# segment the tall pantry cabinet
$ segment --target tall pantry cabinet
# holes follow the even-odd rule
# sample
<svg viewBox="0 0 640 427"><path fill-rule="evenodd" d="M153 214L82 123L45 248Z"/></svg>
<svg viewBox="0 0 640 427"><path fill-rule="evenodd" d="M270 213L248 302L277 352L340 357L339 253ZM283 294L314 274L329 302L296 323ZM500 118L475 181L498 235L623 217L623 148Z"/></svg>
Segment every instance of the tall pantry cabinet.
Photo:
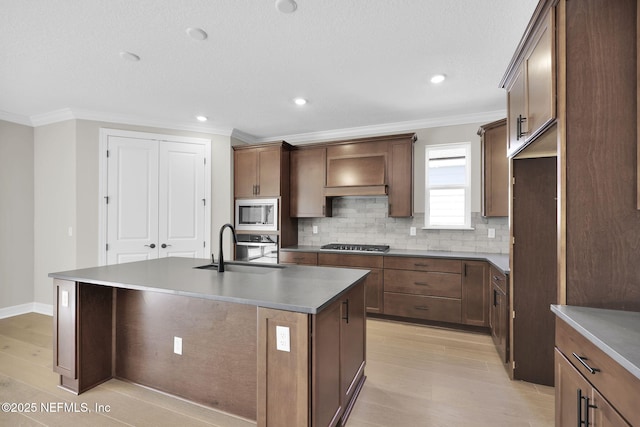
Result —
<svg viewBox="0 0 640 427"><path fill-rule="evenodd" d="M518 324L518 306L526 307L532 285L537 294L552 291L551 301L542 301L531 317L542 321L534 326L547 328L548 303L640 311L640 265L637 261L640 244L640 219L638 187L638 0L541 0L536 10L501 83L507 91L507 120L511 177L518 175L510 184L510 225L512 236L511 262L512 338L526 335L526 325ZM553 371L553 349L549 343L543 343L545 358L529 361L518 355L518 341L511 339L513 377L518 378L523 363L537 364L546 379ZM523 190L535 176L544 184L545 188ZM539 196L541 201L529 209L521 203ZM543 224L541 215L555 220ZM556 254L548 256L554 246Z"/></svg>

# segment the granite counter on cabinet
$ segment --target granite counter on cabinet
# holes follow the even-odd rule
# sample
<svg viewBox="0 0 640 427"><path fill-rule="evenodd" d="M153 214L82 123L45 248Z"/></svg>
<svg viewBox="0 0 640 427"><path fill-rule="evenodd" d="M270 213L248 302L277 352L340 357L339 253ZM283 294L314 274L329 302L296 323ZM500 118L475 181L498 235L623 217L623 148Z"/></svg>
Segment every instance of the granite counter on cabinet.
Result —
<svg viewBox="0 0 640 427"><path fill-rule="evenodd" d="M358 252L336 251L321 249L320 246L302 245L287 246L280 249L282 251L316 252L321 253L338 253L345 254L352 253L362 255L373 255L414 257L439 258L487 261L503 273L509 274L510 270L509 265L509 255L503 254L473 252L429 251L431 250L409 249L404 250L398 249L390 249L387 253L371 252Z"/></svg>
<svg viewBox="0 0 640 427"><path fill-rule="evenodd" d="M263 265L247 263L225 263L226 272L196 268L210 263L207 259L164 258L122 264L52 273L54 302L53 370L59 374L60 387L79 394L115 377L181 397L209 407L256 421L258 426L277 425L307 426L344 424L365 380L365 349L366 323L364 282L370 271L327 267Z"/></svg>
<svg viewBox="0 0 640 427"><path fill-rule="evenodd" d="M558 305L550 305L553 313L572 327L589 341L640 380L640 312L632 312L585 307Z"/></svg>
<svg viewBox="0 0 640 427"><path fill-rule="evenodd" d="M318 270L302 266L265 266L270 272L266 274L257 274L229 271L219 274L215 269L211 270L194 268L210 263L208 259L196 259L173 257L60 272L48 274L51 278L136 290L150 291L251 305L284 310L314 314L320 311L368 274L368 271L325 267ZM257 264L246 264L250 267L257 268ZM243 265L243 263L233 263L233 265Z"/></svg>

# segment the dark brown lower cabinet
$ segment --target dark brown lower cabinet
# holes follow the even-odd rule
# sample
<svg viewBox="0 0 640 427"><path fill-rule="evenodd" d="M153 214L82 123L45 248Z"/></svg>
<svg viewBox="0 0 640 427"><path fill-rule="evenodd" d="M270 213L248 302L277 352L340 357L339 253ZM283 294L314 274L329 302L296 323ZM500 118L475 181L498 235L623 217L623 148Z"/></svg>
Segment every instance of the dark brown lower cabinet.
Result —
<svg viewBox="0 0 640 427"><path fill-rule="evenodd" d="M571 426L624 427L640 425L640 411L638 407L640 392L640 380L634 375L564 321L556 318L554 359L555 365L555 385L556 427Z"/></svg>
<svg viewBox="0 0 640 427"><path fill-rule="evenodd" d="M165 293L118 288L56 279L54 283L54 333L53 370L60 375L60 385L78 394L114 377L122 378L223 411L256 420L258 426L336 426L345 424L365 380L365 284L362 280L316 315ZM278 349L277 327L289 327L290 345L288 350ZM176 337L183 337L185 345L180 355L170 351Z"/></svg>
<svg viewBox="0 0 640 427"><path fill-rule="evenodd" d="M258 351L264 357L259 359L258 380L258 425L273 426L295 425L326 426L344 425L364 383L365 351L365 333L364 286L362 282L318 314L309 316L299 313L290 313L277 310L260 308L258 315L260 345ZM291 352L278 351L275 344L268 336L274 336L276 326L288 326L292 334ZM282 400L279 411L266 412L267 398L273 401L274 397ZM306 421L307 411L306 400L309 395L311 399L310 423ZM310 320L311 335L305 334ZM300 393L297 397L291 396L292 389ZM305 370L310 369L311 374L308 381ZM310 357L306 358L307 348L311 349ZM277 364L266 361L279 359ZM305 391L309 386L311 393Z"/></svg>
<svg viewBox="0 0 640 427"><path fill-rule="evenodd" d="M556 376L555 380L556 396L556 426L587 426L610 427L626 427L630 426L608 401L588 382L564 356L561 352L555 349L555 368Z"/></svg>
<svg viewBox="0 0 640 427"><path fill-rule="evenodd" d="M60 375L60 386L79 394L111 378L112 374L112 311L113 291L111 287L91 285L70 281L54 279L54 297L53 370Z"/></svg>
<svg viewBox="0 0 640 427"><path fill-rule="evenodd" d="M462 261L462 282L461 317L462 324L485 327L489 326L489 290L488 264L483 261Z"/></svg>
<svg viewBox="0 0 640 427"><path fill-rule="evenodd" d="M509 311L508 288L507 276L490 265L490 280L489 309L489 324L493 341L503 363L509 363Z"/></svg>
<svg viewBox="0 0 640 427"><path fill-rule="evenodd" d="M365 278L365 297L366 311L372 313L382 313L384 309L383 302L383 275L382 271L383 263L383 257L375 255L360 255L348 254L326 253L318 253L318 266L324 266L367 269L372 272Z"/></svg>

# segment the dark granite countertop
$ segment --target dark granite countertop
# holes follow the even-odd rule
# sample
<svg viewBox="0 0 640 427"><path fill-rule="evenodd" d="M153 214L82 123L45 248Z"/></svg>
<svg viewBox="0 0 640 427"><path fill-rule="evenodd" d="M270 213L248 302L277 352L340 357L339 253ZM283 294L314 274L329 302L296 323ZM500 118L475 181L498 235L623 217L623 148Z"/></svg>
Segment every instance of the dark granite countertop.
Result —
<svg viewBox="0 0 640 427"><path fill-rule="evenodd" d="M259 268L259 264L231 263L238 267L232 272L233 266L223 273L219 273L215 270L198 269L193 267L209 264L211 260L173 257L52 273L48 277L127 289L150 291L217 300L284 310L314 314L319 312L368 274L369 270L361 270L326 267L309 267L293 265L276 267L272 265L267 274L257 274L240 270Z"/></svg>
<svg viewBox="0 0 640 427"><path fill-rule="evenodd" d="M402 250L396 249L390 249L387 253L367 252L351 252L326 250L322 249L318 246L304 245L295 245L281 248L282 251L295 251L318 252L322 252L346 254L352 253L356 254L373 255L396 256L426 257L433 258L447 258L452 259L475 260L487 261L505 274L509 274L510 270L509 263L509 255L490 253L468 252L436 251L413 249Z"/></svg>
<svg viewBox="0 0 640 427"><path fill-rule="evenodd" d="M551 310L561 319L567 323L593 344L639 379L640 379L640 312L633 312L564 305L551 305Z"/></svg>

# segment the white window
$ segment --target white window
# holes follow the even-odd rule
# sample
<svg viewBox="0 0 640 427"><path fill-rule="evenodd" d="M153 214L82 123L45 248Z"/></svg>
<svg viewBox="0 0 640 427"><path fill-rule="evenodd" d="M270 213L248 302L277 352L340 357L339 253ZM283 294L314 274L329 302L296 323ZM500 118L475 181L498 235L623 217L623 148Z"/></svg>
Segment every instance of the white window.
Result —
<svg viewBox="0 0 640 427"><path fill-rule="evenodd" d="M470 143L459 143L455 144L437 145L426 146L425 179L425 228L452 229L471 229L470 206L471 192L470 188L471 150Z"/></svg>

